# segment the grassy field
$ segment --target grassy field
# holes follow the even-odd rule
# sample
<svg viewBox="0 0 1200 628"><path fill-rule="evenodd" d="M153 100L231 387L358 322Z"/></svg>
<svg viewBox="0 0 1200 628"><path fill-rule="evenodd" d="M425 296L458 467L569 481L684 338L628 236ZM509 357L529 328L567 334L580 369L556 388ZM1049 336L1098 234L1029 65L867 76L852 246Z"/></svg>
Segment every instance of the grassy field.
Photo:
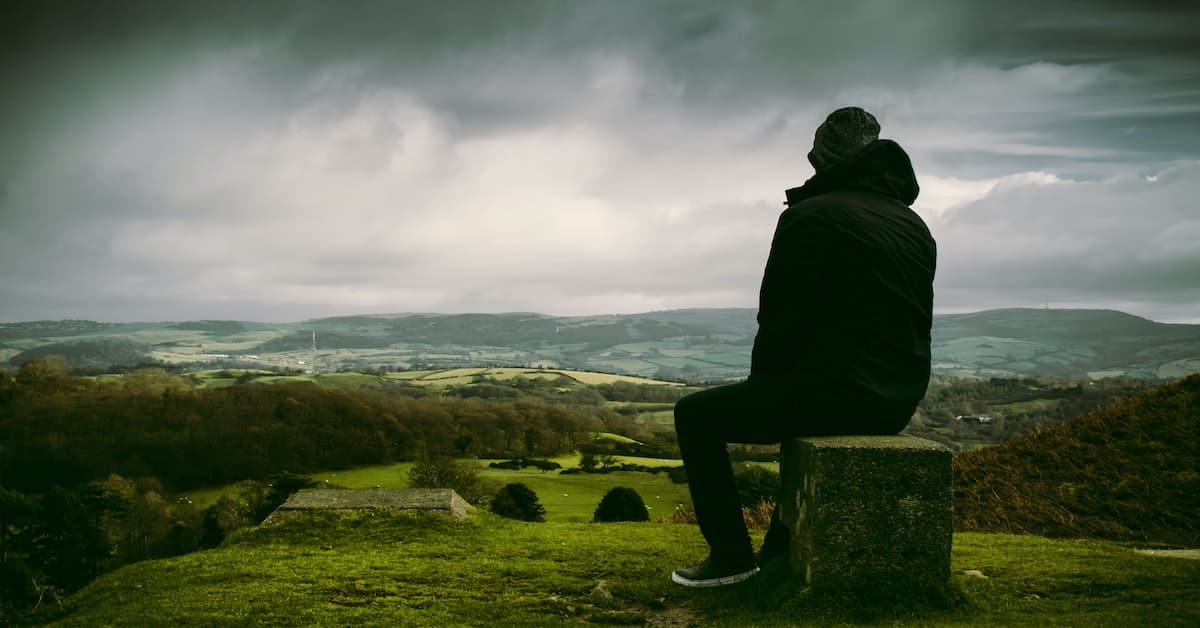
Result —
<svg viewBox="0 0 1200 628"><path fill-rule="evenodd" d="M695 526L659 523L632 524L522 523L478 511L462 523L431 514L319 513L236 534L219 549L134 564L104 576L36 619L58 626L276 625L481 626L556 626L572 623L732 626L826 626L847 624L893 626L1192 626L1200 611L1200 561L1144 556L1112 543L1004 535L958 534L953 541L951 595L887 600L875 593L854 597L802 590L780 570L767 571L747 583L716 590L688 590L670 583L670 571L700 560L707 550ZM610 595L592 593L601 582Z"/></svg>
<svg viewBox="0 0 1200 628"><path fill-rule="evenodd" d="M570 522L588 522L604 493L616 486L632 487L644 498L653 519L666 518L679 503L690 509L691 501L686 484L673 484L665 473L619 472L600 474L575 474L561 475L556 472L544 472L530 468L519 470L495 469L487 466L492 460L471 460L479 465L481 476L500 485L516 482L524 483L536 493L546 510L547 521ZM311 479L348 488L408 488L408 473L414 462L308 474ZM207 508L223 494L235 489L227 486L187 492L186 496L199 508ZM676 466L682 463L678 460L615 456L617 462L655 466ZM576 466L579 460L577 453L552 459L565 468Z"/></svg>
<svg viewBox="0 0 1200 628"><path fill-rule="evenodd" d="M1185 377L1193 373L1200 372L1200 358L1188 358L1167 363L1159 366L1156 372L1157 376L1162 378Z"/></svg>

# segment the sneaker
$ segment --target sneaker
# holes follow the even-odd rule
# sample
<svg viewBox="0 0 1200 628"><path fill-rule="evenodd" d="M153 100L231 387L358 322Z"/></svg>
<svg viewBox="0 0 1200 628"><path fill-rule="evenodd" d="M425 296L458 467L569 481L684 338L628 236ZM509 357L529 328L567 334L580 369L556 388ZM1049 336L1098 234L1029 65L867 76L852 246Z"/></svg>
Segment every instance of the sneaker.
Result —
<svg viewBox="0 0 1200 628"><path fill-rule="evenodd" d="M672 575L672 581L683 586L699 588L716 587L734 584L748 579L760 571L759 566L753 565L747 569L723 569L716 566L710 558L695 567L680 569L675 571Z"/></svg>

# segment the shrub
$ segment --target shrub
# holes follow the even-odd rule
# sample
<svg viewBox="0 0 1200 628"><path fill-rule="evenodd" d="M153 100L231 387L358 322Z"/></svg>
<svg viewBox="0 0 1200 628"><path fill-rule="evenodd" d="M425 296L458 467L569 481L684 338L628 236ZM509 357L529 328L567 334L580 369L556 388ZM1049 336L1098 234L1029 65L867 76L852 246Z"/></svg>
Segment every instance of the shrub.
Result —
<svg viewBox="0 0 1200 628"><path fill-rule="evenodd" d="M528 467L532 467L542 471L550 471L562 468L560 464L556 462L548 460L529 458L515 458L499 462L493 462L488 465L491 468L495 468L511 470L517 470Z"/></svg>
<svg viewBox="0 0 1200 628"><path fill-rule="evenodd" d="M625 487L614 487L605 494L594 512L593 522L644 521L648 521L649 517L646 505L640 495L634 489Z"/></svg>
<svg viewBox="0 0 1200 628"><path fill-rule="evenodd" d="M675 467L673 467L667 471L668 476L672 482L672 483L679 484L687 483L687 479L686 468L682 465Z"/></svg>
<svg viewBox="0 0 1200 628"><path fill-rule="evenodd" d="M778 473L756 465L745 465L742 471L735 474L735 482L741 503L745 507L754 507L764 501L774 501L778 492L780 484L780 477Z"/></svg>
<svg viewBox="0 0 1200 628"><path fill-rule="evenodd" d="M522 483L508 483L491 500L491 511L503 517L532 522L545 522L545 509L540 503L535 492Z"/></svg>
<svg viewBox="0 0 1200 628"><path fill-rule="evenodd" d="M415 488L449 488L454 490L467 502L478 505L488 499L496 490L495 485L480 477L478 465L447 458L435 458L416 463L409 471L409 486Z"/></svg>

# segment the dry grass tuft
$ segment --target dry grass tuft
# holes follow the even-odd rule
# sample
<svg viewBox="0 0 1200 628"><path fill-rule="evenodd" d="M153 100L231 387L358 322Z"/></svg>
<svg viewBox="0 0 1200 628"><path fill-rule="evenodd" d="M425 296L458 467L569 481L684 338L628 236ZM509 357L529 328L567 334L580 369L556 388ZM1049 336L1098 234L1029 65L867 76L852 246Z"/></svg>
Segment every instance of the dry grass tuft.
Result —
<svg viewBox="0 0 1200 628"><path fill-rule="evenodd" d="M775 502L771 500L765 500L752 507L742 507L743 518L748 529L766 529L770 526L771 515L775 506ZM697 524L697 517L694 510L686 509L678 505L670 515L658 521L666 523L691 524Z"/></svg>

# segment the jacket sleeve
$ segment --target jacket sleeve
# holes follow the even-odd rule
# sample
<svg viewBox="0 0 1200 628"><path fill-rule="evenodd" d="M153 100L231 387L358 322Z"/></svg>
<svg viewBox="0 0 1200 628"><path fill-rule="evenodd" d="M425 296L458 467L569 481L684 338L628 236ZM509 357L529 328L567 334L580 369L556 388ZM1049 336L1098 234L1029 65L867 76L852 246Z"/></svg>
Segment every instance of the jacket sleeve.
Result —
<svg viewBox="0 0 1200 628"><path fill-rule="evenodd" d="M828 250L835 233L809 212L801 216L788 209L779 219L773 238L759 294L758 328L751 355L751 375L783 374L803 367L811 348L813 333L820 333L819 318L828 296L828 272L822 267L829 264Z"/></svg>

